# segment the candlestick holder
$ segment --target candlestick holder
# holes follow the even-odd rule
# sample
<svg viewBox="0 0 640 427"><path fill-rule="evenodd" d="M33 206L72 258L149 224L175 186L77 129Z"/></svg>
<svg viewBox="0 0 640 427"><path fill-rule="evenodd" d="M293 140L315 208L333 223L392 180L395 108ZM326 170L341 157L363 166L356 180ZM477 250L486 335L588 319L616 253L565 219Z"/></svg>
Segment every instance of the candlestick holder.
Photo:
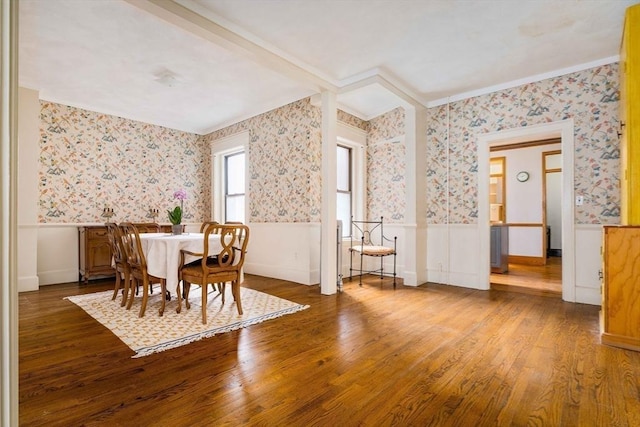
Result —
<svg viewBox="0 0 640 427"><path fill-rule="evenodd" d="M103 207L103 212L101 216L109 219L114 216L114 209L112 208L105 207L104 209Z"/></svg>
<svg viewBox="0 0 640 427"><path fill-rule="evenodd" d="M155 223L156 221L157 223L156 218L157 218L159 214L159 210L154 208L150 208L149 210L148 217L153 219Z"/></svg>

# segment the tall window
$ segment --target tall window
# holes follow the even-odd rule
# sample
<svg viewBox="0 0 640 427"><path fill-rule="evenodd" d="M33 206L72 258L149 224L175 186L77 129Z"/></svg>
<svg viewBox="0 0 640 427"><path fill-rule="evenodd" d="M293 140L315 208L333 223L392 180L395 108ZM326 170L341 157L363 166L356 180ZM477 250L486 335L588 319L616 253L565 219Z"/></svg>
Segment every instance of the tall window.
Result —
<svg viewBox="0 0 640 427"><path fill-rule="evenodd" d="M224 156L225 205L225 221L236 221L245 222L245 153L242 151Z"/></svg>
<svg viewBox="0 0 640 427"><path fill-rule="evenodd" d="M337 209L337 219L342 221L343 226L342 231L343 238L349 236L350 232L350 224L352 213L352 149L338 144L337 149L337 199L336 203Z"/></svg>
<svg viewBox="0 0 640 427"><path fill-rule="evenodd" d="M246 177L249 141L249 131L244 131L215 141L211 146L212 165L211 182L212 194L210 219L220 222L235 221L247 223L248 219L245 215L249 197Z"/></svg>

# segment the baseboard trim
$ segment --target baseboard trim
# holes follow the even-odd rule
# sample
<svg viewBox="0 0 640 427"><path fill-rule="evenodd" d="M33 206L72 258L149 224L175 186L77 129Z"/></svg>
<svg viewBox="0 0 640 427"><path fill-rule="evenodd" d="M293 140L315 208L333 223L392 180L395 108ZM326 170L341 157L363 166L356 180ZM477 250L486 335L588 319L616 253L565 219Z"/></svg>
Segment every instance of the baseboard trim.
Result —
<svg viewBox="0 0 640 427"><path fill-rule="evenodd" d="M543 266L546 262L545 258L541 257L522 256L516 255L509 255L508 260L509 263L525 265L539 266Z"/></svg>
<svg viewBox="0 0 640 427"><path fill-rule="evenodd" d="M76 268L72 270L63 270L51 271L39 272L39 284L40 286L56 284L78 282L80 281L79 272Z"/></svg>
<svg viewBox="0 0 640 427"><path fill-rule="evenodd" d="M618 335L605 332L601 334L601 343L607 345L630 350L636 351L640 351L640 340L636 338Z"/></svg>
<svg viewBox="0 0 640 427"><path fill-rule="evenodd" d="M548 249L547 252L547 256L550 257L562 257L562 249Z"/></svg>
<svg viewBox="0 0 640 427"><path fill-rule="evenodd" d="M39 276L25 276L18 278L18 291L20 292L37 291L39 288Z"/></svg>

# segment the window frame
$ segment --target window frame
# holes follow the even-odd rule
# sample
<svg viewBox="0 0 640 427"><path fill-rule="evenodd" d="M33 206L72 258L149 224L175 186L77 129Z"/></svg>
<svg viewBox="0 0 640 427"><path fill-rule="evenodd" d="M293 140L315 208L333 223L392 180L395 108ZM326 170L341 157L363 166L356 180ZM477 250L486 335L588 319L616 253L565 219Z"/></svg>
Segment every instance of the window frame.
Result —
<svg viewBox="0 0 640 427"><path fill-rule="evenodd" d="M365 210L366 188L366 133L364 130L347 125L339 122L337 128L337 145L351 149L350 170L351 168L351 213L353 218L357 220L361 220L365 219L366 209ZM343 224L343 240L350 240L351 224Z"/></svg>
<svg viewBox="0 0 640 427"><path fill-rule="evenodd" d="M211 218L209 219L222 223L226 222L226 157L244 152L245 156L245 170L244 201L245 217L242 222L246 224L249 222L249 172L249 132L245 131L214 141L211 145L211 187L212 191L211 200Z"/></svg>

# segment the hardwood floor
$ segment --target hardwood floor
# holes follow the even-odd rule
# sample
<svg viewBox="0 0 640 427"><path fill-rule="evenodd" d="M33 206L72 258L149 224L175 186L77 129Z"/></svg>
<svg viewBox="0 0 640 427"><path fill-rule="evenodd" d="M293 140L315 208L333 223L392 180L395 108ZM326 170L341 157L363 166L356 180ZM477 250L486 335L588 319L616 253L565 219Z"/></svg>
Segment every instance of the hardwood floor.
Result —
<svg viewBox="0 0 640 427"><path fill-rule="evenodd" d="M510 263L508 273L500 274L490 274L491 288L495 290L502 290L519 292L545 296L549 296L561 298L562 294L562 257L551 257L547 259L547 264L543 266L535 266L515 264Z"/></svg>
<svg viewBox="0 0 640 427"><path fill-rule="evenodd" d="M245 286L311 306L307 310L146 357L132 359L133 352L109 331L63 297L112 288L112 282L55 285L20 295L20 426L204 426L217 425L300 426L351 425L374 426L525 426L640 426L640 353L600 345L597 307L518 293L474 290L430 283L416 288L399 285L395 292L387 279L382 287L378 278L369 278L362 287L346 280L343 294L322 297L318 287L247 275Z"/></svg>

